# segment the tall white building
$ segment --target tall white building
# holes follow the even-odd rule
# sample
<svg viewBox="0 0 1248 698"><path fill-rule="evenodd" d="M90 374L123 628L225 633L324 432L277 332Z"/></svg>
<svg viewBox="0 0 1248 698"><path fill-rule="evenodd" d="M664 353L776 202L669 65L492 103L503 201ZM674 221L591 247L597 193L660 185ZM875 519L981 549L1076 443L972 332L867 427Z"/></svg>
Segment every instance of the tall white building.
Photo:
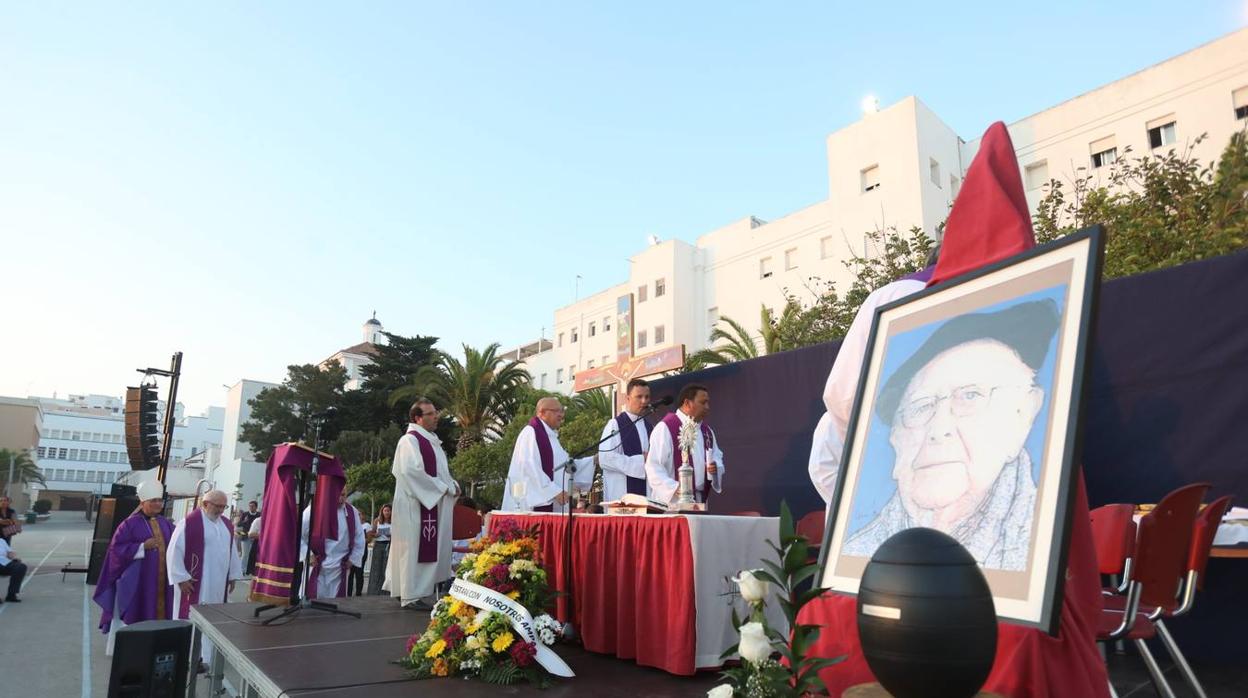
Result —
<svg viewBox="0 0 1248 698"><path fill-rule="evenodd" d="M363 378L360 370L366 365L373 363L373 357L376 353L376 346L386 343L382 324L376 319L375 314L363 324L361 342L340 350L320 362L317 366L323 369L328 366L331 362L336 361L346 369L347 375L346 390L357 390L363 384Z"/></svg>
<svg viewBox="0 0 1248 698"><path fill-rule="evenodd" d="M674 239L651 245L632 256L625 281L555 310L550 349L534 341L510 351L523 359L537 386L570 393L576 372L616 361L615 307L620 295L634 295L633 339L637 355L683 342L691 353L705 347L710 330L721 316L730 316L758 334L761 305L781 308L786 289L801 297L811 276L834 282L843 290L852 282L843 262L854 255L877 254L866 246L865 232L893 227L903 232L917 225L932 235L943 222L979 145L979 140L965 141L915 96L908 97L827 136L828 199L768 222L751 216L700 236L692 243ZM1215 161L1233 133L1248 126L1248 32L1246 28L1008 125L1033 211L1052 179L1068 182L1089 175L1099 179L1116 159L1188 149L1202 162Z"/></svg>
<svg viewBox="0 0 1248 698"><path fill-rule="evenodd" d="M34 458L45 476L46 484L37 497L52 500L55 509L85 510L94 495L107 494L113 483L130 470L125 443L124 398L100 395L70 395L67 399L37 398L45 418ZM179 467L185 460L208 450L220 447L225 413L222 407L210 407L202 415L185 417L183 406L179 402L174 409L175 420L170 467ZM158 411L163 415L166 403L160 401Z"/></svg>
<svg viewBox="0 0 1248 698"><path fill-rule="evenodd" d="M239 439L241 427L250 420L251 410L249 402L265 389L279 387L273 383L242 379L228 389L224 411L224 429L217 463L205 463L205 478L212 482L214 486L230 495L232 503L260 498L264 484L265 464L259 461L249 444Z"/></svg>

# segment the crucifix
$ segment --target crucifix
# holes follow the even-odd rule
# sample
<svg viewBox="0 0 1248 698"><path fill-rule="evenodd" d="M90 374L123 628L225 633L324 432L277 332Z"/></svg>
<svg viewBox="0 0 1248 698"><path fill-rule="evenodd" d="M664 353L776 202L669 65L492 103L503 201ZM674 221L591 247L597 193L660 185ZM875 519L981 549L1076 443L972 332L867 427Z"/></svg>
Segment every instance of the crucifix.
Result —
<svg viewBox="0 0 1248 698"><path fill-rule="evenodd" d="M616 411L621 410L628 380L664 373L682 368L685 362L685 346L680 344L634 357L633 306L633 295L629 293L617 298L616 326L617 348L617 362L608 365L576 372L573 391L578 393L614 385L616 389L615 394Z"/></svg>
<svg viewBox="0 0 1248 698"><path fill-rule="evenodd" d="M433 541L437 534L437 520L432 512L428 516L423 522L424 524L422 533L425 540L429 541Z"/></svg>

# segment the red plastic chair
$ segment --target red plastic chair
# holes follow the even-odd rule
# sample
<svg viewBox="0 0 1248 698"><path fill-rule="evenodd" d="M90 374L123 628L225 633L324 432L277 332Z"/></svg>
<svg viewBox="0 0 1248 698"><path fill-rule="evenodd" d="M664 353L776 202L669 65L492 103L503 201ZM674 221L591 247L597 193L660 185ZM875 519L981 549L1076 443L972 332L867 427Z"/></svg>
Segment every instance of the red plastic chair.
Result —
<svg viewBox="0 0 1248 698"><path fill-rule="evenodd" d="M1130 577L1136 541L1137 527L1133 518L1134 506L1130 504L1109 504L1091 511L1091 528L1098 561L1099 571L1102 575L1109 575L1116 580L1121 579L1121 583L1115 582L1116 590L1105 590L1105 594L1126 592L1126 579Z"/></svg>
<svg viewBox="0 0 1248 698"><path fill-rule="evenodd" d="M1124 638L1134 641L1159 694L1168 698L1173 698L1174 694L1145 641L1157 635L1157 622L1162 616L1179 608L1179 596L1189 557L1195 523L1201 500L1209 488L1208 483L1198 483L1179 488L1164 497L1151 512L1140 519L1135 550L1135 564L1126 580L1128 589L1125 597L1110 597L1101 615L1097 638L1097 642L1109 642Z"/></svg>
<svg viewBox="0 0 1248 698"><path fill-rule="evenodd" d="M1196 590L1203 589L1204 576L1213 541L1223 516L1230 505L1232 497L1228 495L1216 500L1204 508L1197 517L1191 543L1187 566L1187 574L1179 607L1156 621L1157 631L1163 643L1190 686L1199 698L1207 698L1204 689L1164 623L1165 618L1180 616L1189 612L1194 604Z"/></svg>
<svg viewBox="0 0 1248 698"><path fill-rule="evenodd" d="M799 535L806 537L810 546L817 550L821 544L825 529L826 517L826 512L821 509L809 513L802 517L797 523L795 527L795 532Z"/></svg>

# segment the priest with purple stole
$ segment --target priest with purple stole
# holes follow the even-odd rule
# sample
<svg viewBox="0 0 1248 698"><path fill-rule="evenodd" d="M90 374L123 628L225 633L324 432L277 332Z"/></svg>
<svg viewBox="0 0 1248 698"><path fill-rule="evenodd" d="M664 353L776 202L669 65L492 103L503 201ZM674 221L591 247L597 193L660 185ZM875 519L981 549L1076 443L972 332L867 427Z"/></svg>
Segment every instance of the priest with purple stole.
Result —
<svg viewBox="0 0 1248 698"><path fill-rule="evenodd" d="M649 495L650 499L667 504L676 503L679 492L679 471L688 455L692 457L691 467L693 471L695 502L706 503L711 491L722 492L723 456L713 432L704 420L709 413L709 392L705 385L693 383L683 387L678 396L679 407L676 411L665 416L654 429L650 437L650 447L645 465ZM690 423L695 425L695 441L689 453L682 453L679 447L679 436L682 429Z"/></svg>
<svg viewBox="0 0 1248 698"><path fill-rule="evenodd" d="M408 431L397 443L392 469L396 482L392 508L391 539L385 579L382 589L399 598L402 606L431 610L437 585L453 577L451 561L453 512L459 487L451 475L445 453L436 432L439 416L438 408L430 401L421 397L410 407Z"/></svg>
<svg viewBox="0 0 1248 698"><path fill-rule="evenodd" d="M312 564L308 577L307 598L340 598L346 596L350 568L361 565L366 546L365 535L358 510L346 501L347 492L345 488L339 491L336 519L331 519L324 542L324 554L319 556L314 550ZM308 506L303 512L300 560L308 560L308 540L312 507Z"/></svg>
<svg viewBox="0 0 1248 698"><path fill-rule="evenodd" d="M140 621L169 619L173 605L173 597L166 569L165 555L174 530L174 525L162 516L164 488L159 481L151 480L138 485L139 506L116 530L110 542L93 598L102 609L100 630L108 635L106 654L112 656L116 631L120 628Z"/></svg>
<svg viewBox="0 0 1248 698"><path fill-rule="evenodd" d="M576 474L568 474L563 467L570 457L559 442L557 431L564 421L564 408L556 397L544 397L537 402L535 416L520 432L514 446L502 503L502 511L564 512L572 490L588 491L592 482L598 455L576 459Z"/></svg>
<svg viewBox="0 0 1248 698"><path fill-rule="evenodd" d="M187 619L191 605L225 603L237 580L242 578L242 568L234 537L233 528L228 518L222 515L227 506L227 495L219 490L211 490L204 495L200 507L178 522L173 532L166 556L166 561L170 582L174 584L173 596L174 618ZM212 653L212 644L204 637L202 660L209 663Z"/></svg>
<svg viewBox="0 0 1248 698"><path fill-rule="evenodd" d="M599 453L599 460L603 473L603 501L618 501L626 494L647 495L645 464L646 453L649 447L649 428L642 416L649 405L650 391L648 381L636 377L627 383L625 410L605 424L602 434L603 441Z"/></svg>

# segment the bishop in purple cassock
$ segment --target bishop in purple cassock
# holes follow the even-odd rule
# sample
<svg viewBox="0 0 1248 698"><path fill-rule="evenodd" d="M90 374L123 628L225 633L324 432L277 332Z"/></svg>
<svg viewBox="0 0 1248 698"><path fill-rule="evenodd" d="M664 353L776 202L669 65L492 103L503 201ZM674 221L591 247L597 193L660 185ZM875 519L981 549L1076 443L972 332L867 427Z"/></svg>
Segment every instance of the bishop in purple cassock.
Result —
<svg viewBox="0 0 1248 698"><path fill-rule="evenodd" d="M100 630L108 634L107 653L112 655L116 630L120 627L142 621L171 619L173 597L166 567L166 552L175 526L160 514L163 510L163 486L153 479L138 486L140 505L117 529L110 542L93 598L102 610Z"/></svg>

